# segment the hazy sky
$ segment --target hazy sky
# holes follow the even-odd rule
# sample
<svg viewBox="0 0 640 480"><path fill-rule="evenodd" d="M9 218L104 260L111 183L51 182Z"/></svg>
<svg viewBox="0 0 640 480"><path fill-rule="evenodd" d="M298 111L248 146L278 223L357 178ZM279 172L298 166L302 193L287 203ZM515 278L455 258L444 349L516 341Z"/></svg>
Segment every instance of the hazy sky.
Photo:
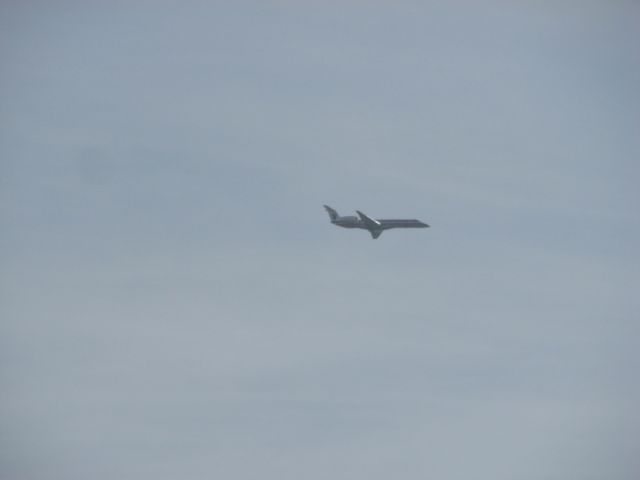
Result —
<svg viewBox="0 0 640 480"><path fill-rule="evenodd" d="M13 480L326 479L636 480L640 474L639 304L640 4L634 1L487 2L357 1L338 2L4 1L0 7L0 329L0 466L2 477ZM324 202L346 215L358 208L375 217L416 217L433 225L429 230L387 232L374 242L366 232L330 226Z"/></svg>

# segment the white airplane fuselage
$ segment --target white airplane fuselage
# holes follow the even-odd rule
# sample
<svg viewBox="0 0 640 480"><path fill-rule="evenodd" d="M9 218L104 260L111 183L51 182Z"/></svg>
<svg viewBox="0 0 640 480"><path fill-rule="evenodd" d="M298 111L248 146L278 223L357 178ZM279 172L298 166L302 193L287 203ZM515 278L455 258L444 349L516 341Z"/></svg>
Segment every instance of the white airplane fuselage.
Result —
<svg viewBox="0 0 640 480"><path fill-rule="evenodd" d="M378 238L383 231L394 228L426 228L430 225L415 219L374 219L369 217L360 211L357 211L358 216L341 216L333 209L325 205L324 207L328 212L332 224L345 228L356 228L368 230L374 239Z"/></svg>
<svg viewBox="0 0 640 480"><path fill-rule="evenodd" d="M362 221L358 217L354 216L341 216L330 222L335 225L346 228L357 228L366 229L366 227Z"/></svg>

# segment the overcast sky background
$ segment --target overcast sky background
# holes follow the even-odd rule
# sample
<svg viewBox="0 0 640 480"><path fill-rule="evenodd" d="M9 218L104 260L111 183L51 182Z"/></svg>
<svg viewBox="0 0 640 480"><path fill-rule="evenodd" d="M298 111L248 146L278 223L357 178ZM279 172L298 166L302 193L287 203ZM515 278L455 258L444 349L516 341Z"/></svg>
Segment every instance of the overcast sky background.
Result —
<svg viewBox="0 0 640 480"><path fill-rule="evenodd" d="M3 2L0 8L0 185L1 337L0 466L3 478L18 480L204 479L348 479L635 480L640 475L638 349L640 94L640 3L633 1L488 2L480 2L124 2ZM328 223L324 202L346 215L358 208L376 218L415 217L433 225L429 230L386 232L374 242L365 231L337 229Z"/></svg>

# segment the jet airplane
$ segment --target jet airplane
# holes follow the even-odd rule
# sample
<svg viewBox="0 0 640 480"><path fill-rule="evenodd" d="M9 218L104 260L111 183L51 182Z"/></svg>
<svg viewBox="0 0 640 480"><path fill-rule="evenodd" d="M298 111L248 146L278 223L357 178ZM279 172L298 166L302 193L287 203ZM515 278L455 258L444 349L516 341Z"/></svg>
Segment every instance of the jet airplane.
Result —
<svg viewBox="0 0 640 480"><path fill-rule="evenodd" d="M331 207L324 205L324 207L328 213L332 224L346 228L355 228L364 229L369 231L373 239L377 239L384 230L395 228L426 228L430 225L415 219L374 219L357 210L356 212L358 216L341 216Z"/></svg>

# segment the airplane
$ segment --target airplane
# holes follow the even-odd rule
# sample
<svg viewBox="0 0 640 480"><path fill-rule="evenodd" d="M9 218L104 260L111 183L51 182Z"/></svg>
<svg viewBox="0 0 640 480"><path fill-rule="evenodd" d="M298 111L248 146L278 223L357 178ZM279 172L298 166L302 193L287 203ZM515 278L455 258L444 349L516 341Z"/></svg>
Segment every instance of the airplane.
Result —
<svg viewBox="0 0 640 480"><path fill-rule="evenodd" d="M369 231L373 239L377 239L384 230L395 228L426 228L430 225L415 219L374 219L357 210L358 217L354 216L341 216L331 207L324 205L324 207L328 213L332 224L346 228L355 228L364 229Z"/></svg>

